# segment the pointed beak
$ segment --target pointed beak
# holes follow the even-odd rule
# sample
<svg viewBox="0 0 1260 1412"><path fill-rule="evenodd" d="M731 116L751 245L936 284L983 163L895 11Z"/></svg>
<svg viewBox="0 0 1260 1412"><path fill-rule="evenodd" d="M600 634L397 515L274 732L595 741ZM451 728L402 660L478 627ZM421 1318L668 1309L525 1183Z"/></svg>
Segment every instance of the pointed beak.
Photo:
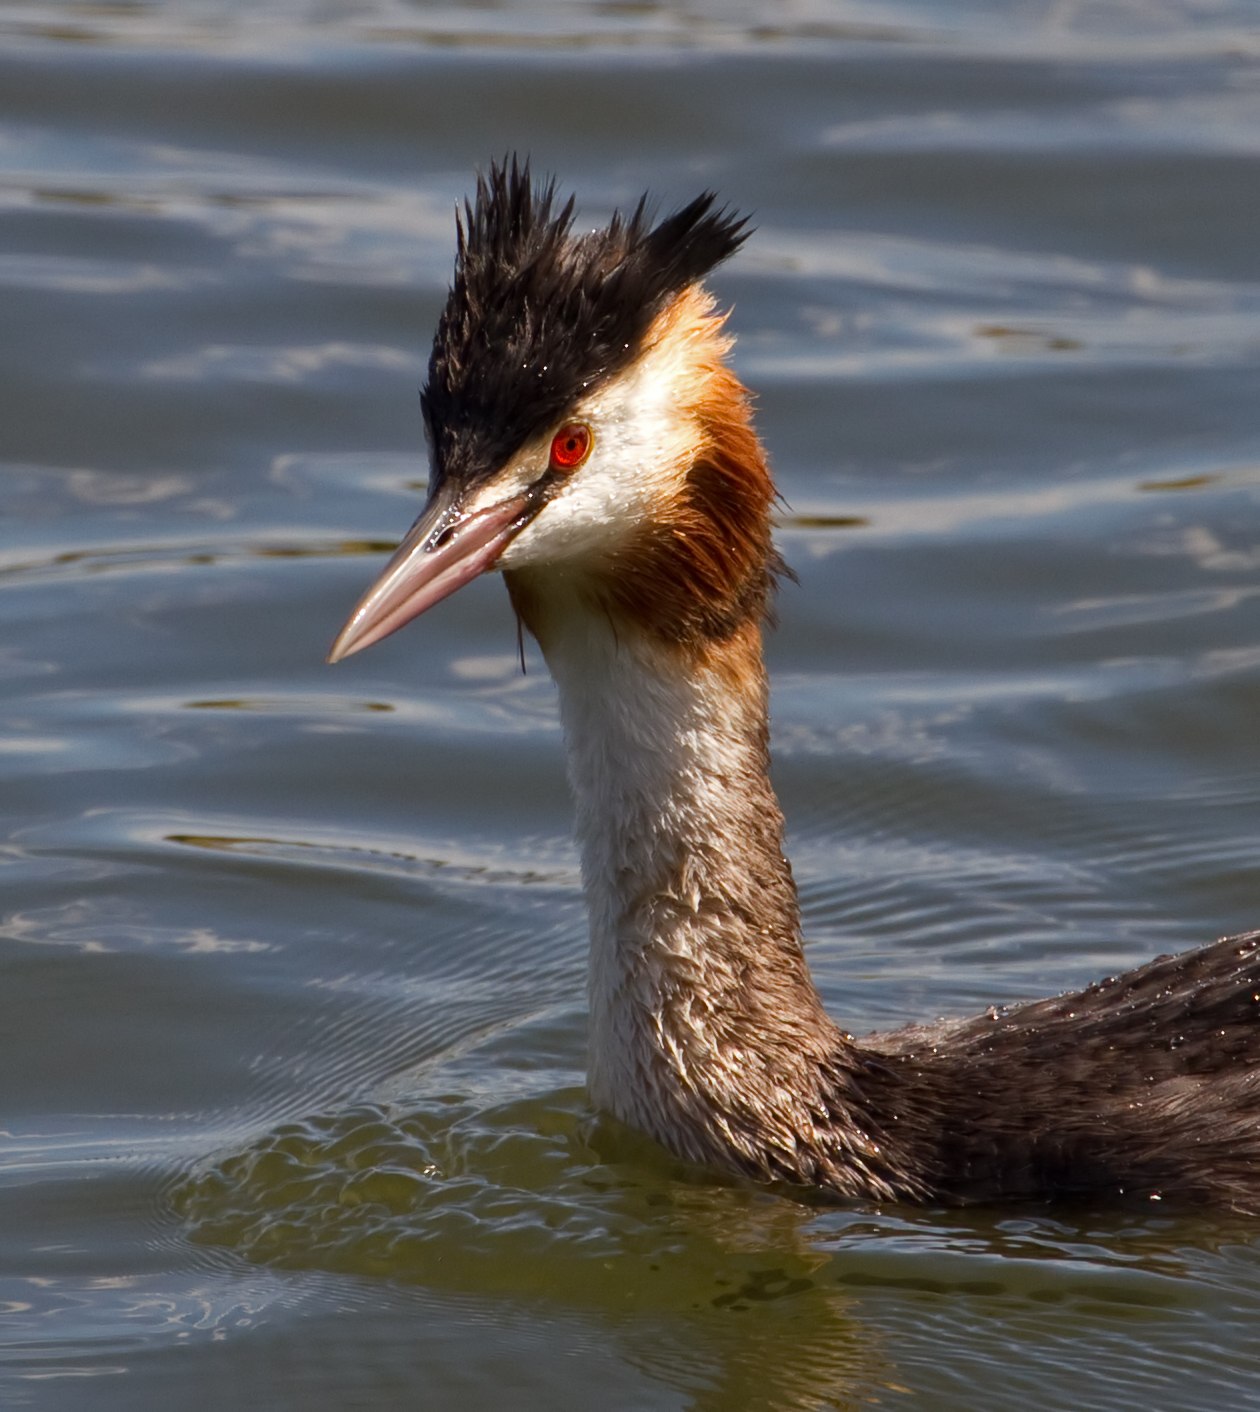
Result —
<svg viewBox="0 0 1260 1412"><path fill-rule="evenodd" d="M518 495L472 514L462 514L457 497L438 492L407 534L386 566L356 607L330 649L327 660L332 664L381 640L494 565L509 542L530 518L533 508L527 495Z"/></svg>

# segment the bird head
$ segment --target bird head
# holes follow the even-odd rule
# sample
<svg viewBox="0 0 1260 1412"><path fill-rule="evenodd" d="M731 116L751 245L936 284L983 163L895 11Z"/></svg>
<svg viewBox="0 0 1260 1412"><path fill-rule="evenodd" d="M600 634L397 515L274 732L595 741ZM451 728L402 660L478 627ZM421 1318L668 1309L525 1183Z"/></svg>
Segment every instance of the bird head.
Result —
<svg viewBox="0 0 1260 1412"><path fill-rule="evenodd" d="M458 219L454 280L436 332L421 402L431 463L428 502L385 569L355 609L328 655L335 662L382 639L486 570L497 569L524 584L559 570L611 612L640 618L668 638L720 630L724 619L763 607L769 575L768 508L774 492L750 420L747 395L724 360L731 342L700 279L744 242L746 221L717 208L709 192L653 224L645 197L630 214L582 235L573 233L573 200L558 206L553 183L534 186L528 168L515 160L492 166Z"/></svg>

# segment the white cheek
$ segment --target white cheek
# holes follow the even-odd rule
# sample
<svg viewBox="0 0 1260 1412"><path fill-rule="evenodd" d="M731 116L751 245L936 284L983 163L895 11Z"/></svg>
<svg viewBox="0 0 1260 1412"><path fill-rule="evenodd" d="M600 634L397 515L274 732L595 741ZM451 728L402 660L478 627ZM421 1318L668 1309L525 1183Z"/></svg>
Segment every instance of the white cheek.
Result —
<svg viewBox="0 0 1260 1412"><path fill-rule="evenodd" d="M560 492L507 548L498 563L510 569L583 558L615 550L644 523L658 516L662 506L676 495L690 454L692 436L675 403L676 381L670 359L652 356L605 386L574 411L574 418L588 422L594 433L594 445L587 461L567 481Z"/></svg>

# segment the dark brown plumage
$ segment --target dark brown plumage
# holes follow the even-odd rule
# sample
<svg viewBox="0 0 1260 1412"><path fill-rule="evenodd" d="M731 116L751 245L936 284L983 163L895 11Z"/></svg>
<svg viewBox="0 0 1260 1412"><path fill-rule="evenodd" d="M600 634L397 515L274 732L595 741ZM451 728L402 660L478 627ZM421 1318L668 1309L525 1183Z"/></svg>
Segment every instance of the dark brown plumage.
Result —
<svg viewBox="0 0 1260 1412"><path fill-rule="evenodd" d="M819 1185L853 1196L942 1201L951 1204L1068 1197L1206 1203L1260 1215L1260 931L1175 956L1167 956L1078 992L986 1013L976 1018L870 1036L861 1041L836 1036L824 1044L828 1056L813 1069L814 1102L825 1114L818 1142L797 1142L756 1174ZM861 1164L836 1151L829 1132L834 1123L862 1136Z"/></svg>

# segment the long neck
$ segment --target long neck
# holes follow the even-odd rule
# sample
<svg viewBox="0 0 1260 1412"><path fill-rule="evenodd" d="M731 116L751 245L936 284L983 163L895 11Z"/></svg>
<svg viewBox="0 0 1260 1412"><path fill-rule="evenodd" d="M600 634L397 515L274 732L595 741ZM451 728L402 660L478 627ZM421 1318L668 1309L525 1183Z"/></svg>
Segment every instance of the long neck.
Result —
<svg viewBox="0 0 1260 1412"><path fill-rule="evenodd" d="M559 688L591 929L589 1085L595 1103L687 1157L762 1168L756 1133L771 1106L809 1101L810 1077L842 1041L822 1010L800 947L797 894L782 846L783 820L768 774L766 688L757 619L701 649L663 642L566 585L553 585L529 602L528 615Z"/></svg>
<svg viewBox="0 0 1260 1412"><path fill-rule="evenodd" d="M765 683L757 628L751 626L698 662L643 640L620 638L605 621L590 619L550 657L560 694L591 926L592 1083L599 1101L612 1101L624 1052L628 1009L640 1006L664 1035L717 1050L734 1037L731 1030L758 1025L795 990L814 998L800 951L798 899L782 845L783 819L768 776Z"/></svg>

